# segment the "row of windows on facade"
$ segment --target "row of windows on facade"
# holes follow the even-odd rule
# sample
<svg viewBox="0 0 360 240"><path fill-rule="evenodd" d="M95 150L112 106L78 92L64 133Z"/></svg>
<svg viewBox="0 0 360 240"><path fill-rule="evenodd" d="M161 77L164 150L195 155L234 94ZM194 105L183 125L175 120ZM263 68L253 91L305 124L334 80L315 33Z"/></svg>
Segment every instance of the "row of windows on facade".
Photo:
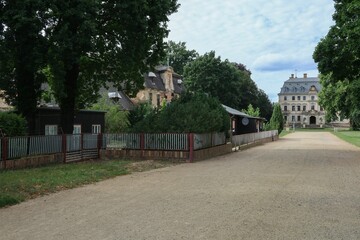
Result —
<svg viewBox="0 0 360 240"><path fill-rule="evenodd" d="M301 100L301 96L297 96L297 100L300 101ZM315 96L311 96L311 100L314 101L315 100ZM292 96L292 100L295 101L296 99L296 97L294 96ZM306 100L306 96L302 96L302 99L305 101ZM285 101L288 100L286 95L285 97L284 95L284 99Z"/></svg>
<svg viewBox="0 0 360 240"><path fill-rule="evenodd" d="M160 107L161 103L162 105L165 100L165 103L169 102L167 101L167 97L165 94L164 96L161 101L161 98L160 94L156 94L156 106L159 107ZM153 93L150 92L149 94L149 98L148 100L151 105L153 101ZM171 97L173 98L175 96L174 93L171 93Z"/></svg>
<svg viewBox="0 0 360 240"><path fill-rule="evenodd" d="M297 122L301 122L301 116L297 116L296 118L296 116L292 116L292 122L295 122L297 118ZM284 116L284 120L286 123L288 119L287 116ZM304 123L306 120L305 116L303 119Z"/></svg>
<svg viewBox="0 0 360 240"><path fill-rule="evenodd" d="M297 91L301 92L305 92L306 91L305 87L301 86L303 87L300 87L299 89L295 87L292 87L292 92L299 92ZM290 88L286 87L284 88L284 92L289 92L290 90Z"/></svg>
<svg viewBox="0 0 360 240"><path fill-rule="evenodd" d="M296 111L296 107L297 107L297 111L301 111L301 106L292 106L292 111ZM307 111L307 106L302 106L302 111ZM288 106L284 106L284 110L283 108L284 111L288 111ZM315 105L311 105L311 110L315 110ZM320 111L323 111L323 109L324 108L320 107Z"/></svg>
<svg viewBox="0 0 360 240"><path fill-rule="evenodd" d="M58 125L45 125L45 135L57 135L58 133ZM93 124L95 125L92 125L92 134L97 134L101 133L101 125L97 124ZM81 134L81 125L74 125L73 132L73 134Z"/></svg>

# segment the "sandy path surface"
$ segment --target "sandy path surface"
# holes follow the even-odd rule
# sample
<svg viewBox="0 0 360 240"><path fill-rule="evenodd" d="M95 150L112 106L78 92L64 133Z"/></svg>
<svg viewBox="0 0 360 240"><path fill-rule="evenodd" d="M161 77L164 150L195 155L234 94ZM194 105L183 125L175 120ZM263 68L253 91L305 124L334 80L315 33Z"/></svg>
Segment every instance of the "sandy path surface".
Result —
<svg viewBox="0 0 360 240"><path fill-rule="evenodd" d="M120 239L220 239L360 239L360 149L341 141L329 133L298 132L288 135L279 141L205 161L192 164L186 164L120 177L95 184L42 197L14 206L0 210L0 239L28 239L40 240L59 239L107 239L111 240Z"/></svg>

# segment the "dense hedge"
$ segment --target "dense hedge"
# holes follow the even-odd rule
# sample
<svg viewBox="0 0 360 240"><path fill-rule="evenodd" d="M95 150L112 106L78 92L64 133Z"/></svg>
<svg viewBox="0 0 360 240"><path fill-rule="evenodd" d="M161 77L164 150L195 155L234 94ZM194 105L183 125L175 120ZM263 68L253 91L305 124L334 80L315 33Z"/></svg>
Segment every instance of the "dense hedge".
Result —
<svg viewBox="0 0 360 240"><path fill-rule="evenodd" d="M0 112L0 127L2 134L8 137L15 136L21 136L26 135L27 129L27 123L25 119L21 116L11 112Z"/></svg>
<svg viewBox="0 0 360 240"><path fill-rule="evenodd" d="M132 127L132 131L137 132L175 132L186 133L227 132L230 126L230 121L229 116L218 100L214 98L206 96L205 94L192 94L186 93L180 98L173 101L165 107L161 109L153 109L149 110L143 106L138 107L130 116L139 116L142 112L144 118L136 122L130 120Z"/></svg>

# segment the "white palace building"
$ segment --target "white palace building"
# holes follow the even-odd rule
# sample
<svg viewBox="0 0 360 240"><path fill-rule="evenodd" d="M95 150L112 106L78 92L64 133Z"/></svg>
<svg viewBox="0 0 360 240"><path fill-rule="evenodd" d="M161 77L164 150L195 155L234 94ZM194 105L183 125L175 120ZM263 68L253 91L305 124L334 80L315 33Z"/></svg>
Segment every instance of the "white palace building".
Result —
<svg viewBox="0 0 360 240"><path fill-rule="evenodd" d="M308 77L306 73L305 73L302 78L294 77L294 74L291 74L291 77L287 80L284 83L280 93L278 94L279 98L279 102L281 107L284 118L285 125L291 126L295 124L296 126L307 127L322 127L325 122L325 112L323 108L318 104L318 94L321 90L321 85L318 77Z"/></svg>

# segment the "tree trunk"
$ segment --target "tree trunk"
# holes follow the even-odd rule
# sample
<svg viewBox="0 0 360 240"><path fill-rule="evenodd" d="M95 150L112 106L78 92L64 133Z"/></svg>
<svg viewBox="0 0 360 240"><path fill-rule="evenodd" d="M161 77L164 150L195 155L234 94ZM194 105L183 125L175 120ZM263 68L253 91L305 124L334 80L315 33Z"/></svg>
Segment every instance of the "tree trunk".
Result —
<svg viewBox="0 0 360 240"><path fill-rule="evenodd" d="M35 116L37 105L37 98L36 89L39 89L35 85L35 80L34 71L29 70L24 67L28 65L23 61L27 59L24 57L17 65L17 74L16 78L17 84L17 91L18 95L17 100L18 101L17 106L19 113L27 120L28 128L28 135L32 135L36 134L35 129Z"/></svg>
<svg viewBox="0 0 360 240"><path fill-rule="evenodd" d="M78 93L78 89L77 82L79 74L79 64L76 63L71 66L73 67L66 72L65 79L64 88L65 92L65 96L61 101L60 108L61 106L61 124L62 132L66 134L72 134L73 132L74 118L75 114L76 102L76 98Z"/></svg>

